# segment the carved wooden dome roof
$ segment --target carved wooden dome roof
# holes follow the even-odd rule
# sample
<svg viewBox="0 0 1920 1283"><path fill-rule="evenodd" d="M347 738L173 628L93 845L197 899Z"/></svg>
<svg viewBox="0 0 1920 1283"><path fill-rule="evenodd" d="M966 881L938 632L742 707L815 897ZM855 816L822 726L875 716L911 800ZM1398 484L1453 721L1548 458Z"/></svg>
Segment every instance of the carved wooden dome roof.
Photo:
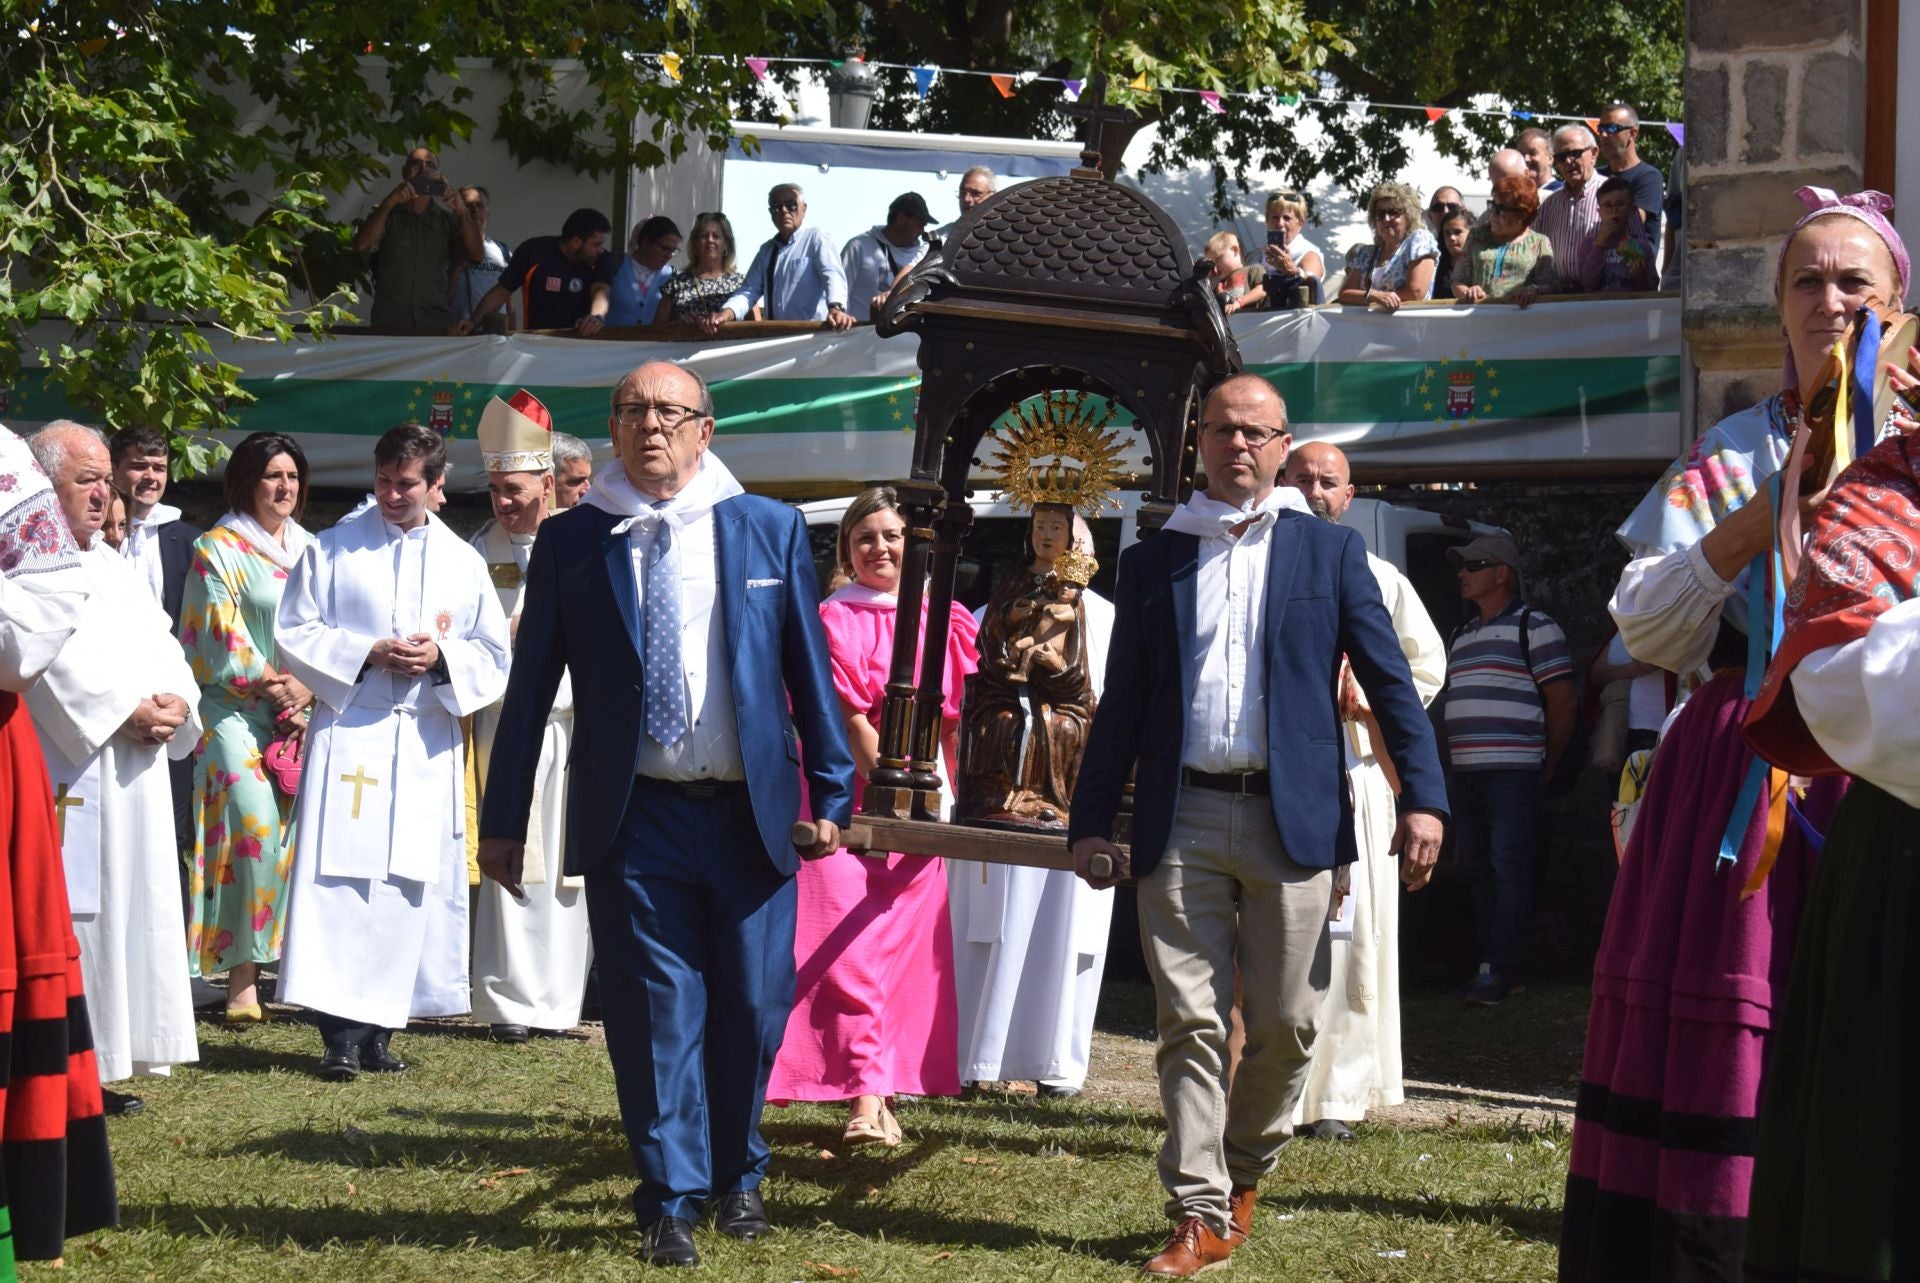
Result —
<svg viewBox="0 0 1920 1283"><path fill-rule="evenodd" d="M1101 179L1069 176L1031 181L989 198L968 214L945 250L946 260L959 287L1103 300L1156 308L1167 307L1179 286L1193 273L1192 259L1174 222L1139 192Z"/></svg>

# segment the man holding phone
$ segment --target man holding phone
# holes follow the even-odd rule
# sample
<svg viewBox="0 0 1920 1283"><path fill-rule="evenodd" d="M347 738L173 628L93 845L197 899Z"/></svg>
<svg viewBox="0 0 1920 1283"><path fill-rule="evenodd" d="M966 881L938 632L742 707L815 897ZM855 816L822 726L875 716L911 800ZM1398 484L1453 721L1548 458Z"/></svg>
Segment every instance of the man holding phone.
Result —
<svg viewBox="0 0 1920 1283"><path fill-rule="evenodd" d="M396 332L445 334L454 322L448 300L453 271L484 259L483 238L458 189L446 181L434 151L423 146L410 152L403 164L401 182L384 198L355 234L354 250L368 256L375 284L370 324L376 329Z"/></svg>

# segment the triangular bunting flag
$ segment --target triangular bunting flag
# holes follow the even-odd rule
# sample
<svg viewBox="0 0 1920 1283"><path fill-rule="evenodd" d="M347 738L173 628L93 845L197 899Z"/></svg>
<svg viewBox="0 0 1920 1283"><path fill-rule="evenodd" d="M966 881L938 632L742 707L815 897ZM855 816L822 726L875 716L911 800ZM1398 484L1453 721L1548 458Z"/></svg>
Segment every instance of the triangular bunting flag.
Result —
<svg viewBox="0 0 1920 1283"><path fill-rule="evenodd" d="M1015 94L1013 76L1006 74L991 74L990 79L1003 98L1012 98Z"/></svg>
<svg viewBox="0 0 1920 1283"><path fill-rule="evenodd" d="M660 58L661 64L667 75L676 82L681 81L681 56L675 53L663 53Z"/></svg>
<svg viewBox="0 0 1920 1283"><path fill-rule="evenodd" d="M1224 113L1224 108L1221 102L1221 95L1215 91L1198 91L1198 96L1213 113Z"/></svg>
<svg viewBox="0 0 1920 1283"><path fill-rule="evenodd" d="M1137 75L1133 81L1129 82L1128 88L1141 92L1151 92L1151 86L1144 71Z"/></svg>
<svg viewBox="0 0 1920 1283"><path fill-rule="evenodd" d="M1077 102L1084 86L1084 80L1076 79L1062 80L1063 94L1069 102Z"/></svg>
<svg viewBox="0 0 1920 1283"><path fill-rule="evenodd" d="M765 81L767 77L767 70L770 62L765 58L749 57L744 61L753 73L757 81Z"/></svg>
<svg viewBox="0 0 1920 1283"><path fill-rule="evenodd" d="M1585 122L1592 131L1597 135L1600 128L1601 121L1597 118L1585 118Z"/></svg>
<svg viewBox="0 0 1920 1283"><path fill-rule="evenodd" d="M1287 93L1279 95L1278 101L1282 104L1288 106L1297 106L1301 100L1298 94Z"/></svg>
<svg viewBox="0 0 1920 1283"><path fill-rule="evenodd" d="M1436 123L1442 119L1448 114L1447 109L1439 107L1429 106L1425 108L1426 116L1430 123Z"/></svg>
<svg viewBox="0 0 1920 1283"><path fill-rule="evenodd" d="M1684 123L1669 123L1665 127L1677 144L1685 146Z"/></svg>
<svg viewBox="0 0 1920 1283"><path fill-rule="evenodd" d="M930 67L918 67L913 69L913 73L919 98L925 99L928 95L935 78L936 68Z"/></svg>

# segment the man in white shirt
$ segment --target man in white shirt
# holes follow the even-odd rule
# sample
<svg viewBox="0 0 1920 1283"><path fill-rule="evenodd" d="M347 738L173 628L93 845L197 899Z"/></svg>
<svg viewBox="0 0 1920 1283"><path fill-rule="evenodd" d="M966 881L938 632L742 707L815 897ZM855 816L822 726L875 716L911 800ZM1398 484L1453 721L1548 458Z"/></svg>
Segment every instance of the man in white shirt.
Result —
<svg viewBox="0 0 1920 1283"><path fill-rule="evenodd" d="M187 759L200 736L199 690L163 610L143 592L132 567L96 536L104 517L110 458L107 446L93 428L58 420L37 432L29 444L53 484L76 544L90 594L60 655L23 696L43 748L55 800L74 931L78 939L101 1082L168 1073L170 1066L198 1059L178 898L178 855L171 832L172 801L167 762ZM143 1106L138 1097L106 1092L108 1114L134 1113Z"/></svg>
<svg viewBox="0 0 1920 1283"><path fill-rule="evenodd" d="M480 556L427 510L429 491L445 470L445 442L427 427L406 423L387 432L375 446L375 502L314 538L292 573L277 612L276 643L282 665L314 693L316 704L303 765L279 993L281 1001L314 1008L326 1047L318 1073L331 1081L351 1081L363 1071L398 1072L408 1067L389 1051L388 1037L412 1016L453 1016L469 1011L464 756L459 720L494 702L505 689L509 658L508 628Z"/></svg>
<svg viewBox="0 0 1920 1283"><path fill-rule="evenodd" d="M924 234L933 219L922 196L910 191L896 198L890 205L886 222L852 238L842 252L842 265L847 278L848 308L858 322L870 321L900 275L920 260L927 248Z"/></svg>
<svg viewBox="0 0 1920 1283"><path fill-rule="evenodd" d="M1600 220L1597 198L1600 184L1595 177L1599 145L1587 125L1575 123L1562 126L1553 134L1553 161L1562 181L1561 188L1543 196L1532 229L1547 236L1552 245L1556 267L1564 281L1571 279L1573 283L1563 287L1578 291L1578 266L1585 239Z"/></svg>
<svg viewBox="0 0 1920 1283"><path fill-rule="evenodd" d="M1156 1057L1169 1132L1159 1162L1174 1234L1145 1268L1154 1277L1185 1277L1224 1263L1252 1229L1257 1182L1276 1166L1304 1080L1330 973L1328 930L1335 869L1357 858L1352 804L1347 794L1336 687L1343 652L1374 711L1402 781L1402 809L1391 844L1410 889L1425 885L1438 852L1446 802L1434 737L1357 532L1313 518L1296 489L1275 486L1291 442L1281 397L1265 378L1240 373L1218 385L1204 403L1199 435L1207 486L1178 509L1163 531L1122 553L1106 682L1131 697L1104 699L1096 712L1072 805L1069 832L1076 868L1092 884L1091 856L1104 852L1137 878L1143 942L1156 993L1160 1045ZM1244 980L1246 1053L1226 1095L1227 1016L1236 968ZM1113 826L1129 776L1135 782L1130 854L1113 844Z"/></svg>

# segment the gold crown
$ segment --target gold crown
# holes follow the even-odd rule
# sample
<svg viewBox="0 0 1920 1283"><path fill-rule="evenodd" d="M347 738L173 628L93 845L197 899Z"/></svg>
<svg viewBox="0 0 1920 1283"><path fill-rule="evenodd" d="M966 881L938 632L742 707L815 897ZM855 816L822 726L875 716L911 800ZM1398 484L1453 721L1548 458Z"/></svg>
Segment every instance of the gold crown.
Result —
<svg viewBox="0 0 1920 1283"><path fill-rule="evenodd" d="M1059 555L1054 564L1053 573L1061 580L1085 588L1098 570L1100 564L1091 553L1076 548Z"/></svg>
<svg viewBox="0 0 1920 1283"><path fill-rule="evenodd" d="M1017 406L1011 413L1012 423L994 433L997 452L990 465L990 476L1010 506L1020 511L1043 503L1071 506L1090 518L1098 515L1103 505L1119 510L1121 504L1111 496L1127 454L1136 442L1107 429L1120 408L1109 400L1103 415L1097 401L1082 392L1046 393L1036 401Z"/></svg>
<svg viewBox="0 0 1920 1283"><path fill-rule="evenodd" d="M1450 384L1457 386L1469 386L1474 383L1475 377L1472 371L1466 370L1456 370L1450 376Z"/></svg>

